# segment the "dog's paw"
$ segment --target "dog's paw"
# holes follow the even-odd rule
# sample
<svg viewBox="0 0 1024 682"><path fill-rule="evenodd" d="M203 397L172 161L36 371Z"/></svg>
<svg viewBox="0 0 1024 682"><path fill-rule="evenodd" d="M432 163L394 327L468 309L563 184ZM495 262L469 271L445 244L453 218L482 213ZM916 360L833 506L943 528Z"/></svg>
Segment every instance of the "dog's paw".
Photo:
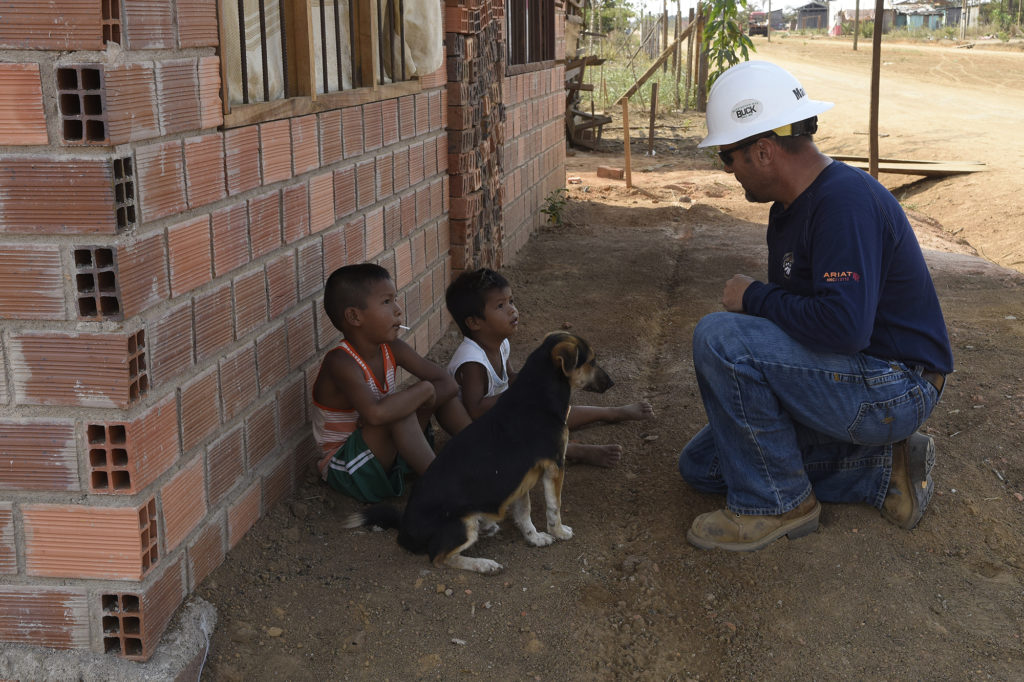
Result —
<svg viewBox="0 0 1024 682"><path fill-rule="evenodd" d="M567 540L573 537L573 531L571 527L564 525L557 525L548 529L551 534L552 535L559 540Z"/></svg>
<svg viewBox="0 0 1024 682"><path fill-rule="evenodd" d="M503 571L505 567L497 562L489 559L481 558L474 558L466 568L484 575L494 575Z"/></svg>
<svg viewBox="0 0 1024 682"><path fill-rule="evenodd" d="M537 547L547 546L551 544L555 541L554 537L548 533L537 531L523 535L530 545Z"/></svg>
<svg viewBox="0 0 1024 682"><path fill-rule="evenodd" d="M489 537L494 535L501 529L498 523L490 520L482 519L479 524L479 533L480 537Z"/></svg>

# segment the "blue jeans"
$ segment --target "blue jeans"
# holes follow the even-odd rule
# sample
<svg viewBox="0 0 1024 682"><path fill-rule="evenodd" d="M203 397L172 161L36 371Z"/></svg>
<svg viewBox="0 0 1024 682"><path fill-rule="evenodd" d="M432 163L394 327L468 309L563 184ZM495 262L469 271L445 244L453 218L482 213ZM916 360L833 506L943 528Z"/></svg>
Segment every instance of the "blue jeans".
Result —
<svg viewBox="0 0 1024 682"><path fill-rule="evenodd" d="M892 463L892 444L911 436L930 415L939 397L934 387L920 376L920 369L862 354L851 355L812 351L791 338L775 324L763 318L721 311L706 316L698 323L693 336L693 363L709 423L684 448L679 459L679 470L685 480L702 492L725 493L727 506L734 512L747 515L780 515L798 506L813 491L820 501L868 503L880 509L888 488Z"/></svg>

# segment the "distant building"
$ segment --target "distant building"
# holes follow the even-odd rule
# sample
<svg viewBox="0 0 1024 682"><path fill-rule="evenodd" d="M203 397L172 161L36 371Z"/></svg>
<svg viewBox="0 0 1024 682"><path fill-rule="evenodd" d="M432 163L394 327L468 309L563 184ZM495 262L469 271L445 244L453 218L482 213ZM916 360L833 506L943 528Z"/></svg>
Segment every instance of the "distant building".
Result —
<svg viewBox="0 0 1024 682"><path fill-rule="evenodd" d="M829 17L829 12L827 3L823 2L811 2L796 9L796 29L813 29L827 30L829 27L828 21Z"/></svg>

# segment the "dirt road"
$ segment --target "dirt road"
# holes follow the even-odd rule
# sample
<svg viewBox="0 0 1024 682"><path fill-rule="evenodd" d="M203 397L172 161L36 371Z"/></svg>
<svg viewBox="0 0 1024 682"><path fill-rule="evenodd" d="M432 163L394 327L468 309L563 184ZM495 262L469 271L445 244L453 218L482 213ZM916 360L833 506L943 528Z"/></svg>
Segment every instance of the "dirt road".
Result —
<svg viewBox="0 0 1024 682"><path fill-rule="evenodd" d="M914 184L904 190L945 310L958 367L926 429L937 443L936 496L920 526L910 533L887 524L873 508L826 504L818 533L744 555L695 550L684 539L693 516L722 506L723 499L692 492L675 471L678 450L705 423L690 359L691 330L702 315L717 309L723 282L735 272L764 273L764 207L746 203L735 182L694 149L703 127L691 118L659 138L659 156L638 160L634 179L642 191L596 177L596 166L621 164L621 150L571 156L568 171L575 178L563 226L539 232L507 270L523 317L513 343L513 363L520 362L546 332L567 326L589 339L617 385L601 397L580 393L576 402L618 404L646 397L655 405L656 420L588 430L577 435L582 442L619 442L626 448L622 464L611 470L574 465L567 473L563 515L576 537L543 549L528 548L510 525L469 552L505 563L507 572L492 578L436 567L399 549L392 534L344 530L340 522L359 505L306 479L293 503L279 506L248 535L198 590L218 608L220 618L204 680L444 680L1021 679L1024 662L1024 472L1020 423L1024 413L1024 275L989 264L949 237L961 229L988 252L986 231L1019 231L1021 180L1012 167L1020 158L1019 118L975 121L994 146L974 148L966 141L969 106L946 120L952 90L928 70L907 85L925 113L917 120L887 114L883 153L986 160L992 171L960 179ZM760 54L794 67L813 96L840 103L819 141L830 151L866 153L865 129L843 98L858 104L858 63L828 44L779 42ZM991 80L1007 77L1004 65L982 78L974 51L960 71L984 79L961 84L973 102L986 101ZM430 354L445 362L458 341L451 333ZM1020 243L992 239L1019 254ZM912 101L885 107L910 112Z"/></svg>

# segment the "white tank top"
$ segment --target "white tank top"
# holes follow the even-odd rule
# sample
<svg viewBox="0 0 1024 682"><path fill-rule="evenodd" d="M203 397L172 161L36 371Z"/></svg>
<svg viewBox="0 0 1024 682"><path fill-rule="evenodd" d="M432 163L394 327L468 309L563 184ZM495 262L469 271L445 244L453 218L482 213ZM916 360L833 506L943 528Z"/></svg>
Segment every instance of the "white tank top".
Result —
<svg viewBox="0 0 1024 682"><path fill-rule="evenodd" d="M449 373L453 378L460 366L468 362L475 362L480 364L486 369L488 377L488 391L485 397L491 397L501 394L508 388L509 382L507 374L507 365L510 354L510 343L508 339L503 340L500 346L501 366L501 374L496 373L483 348L470 338L465 337L455 352L448 366Z"/></svg>

